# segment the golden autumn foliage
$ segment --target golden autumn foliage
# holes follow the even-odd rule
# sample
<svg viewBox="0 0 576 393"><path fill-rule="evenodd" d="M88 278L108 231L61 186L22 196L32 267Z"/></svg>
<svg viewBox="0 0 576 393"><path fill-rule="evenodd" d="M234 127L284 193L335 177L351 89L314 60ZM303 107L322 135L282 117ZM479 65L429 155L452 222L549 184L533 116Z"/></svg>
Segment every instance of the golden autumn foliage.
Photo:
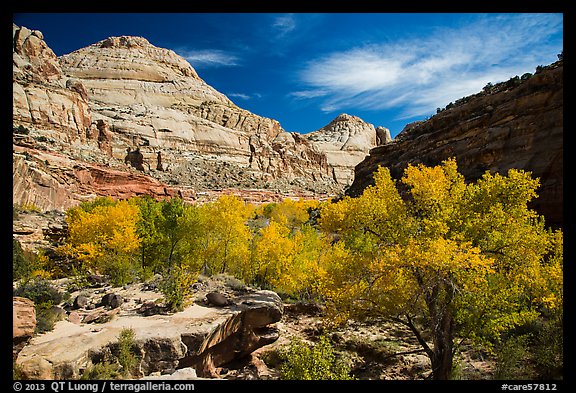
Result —
<svg viewBox="0 0 576 393"><path fill-rule="evenodd" d="M93 272L110 274L118 284L124 284L132 280L135 275L134 259L140 246L140 240L136 232L136 223L138 219L138 208L124 200L115 202L108 198L102 198L91 204L84 204L79 207L71 209L67 212L68 234L67 244L60 251L77 259L85 269Z"/></svg>
<svg viewBox="0 0 576 393"><path fill-rule="evenodd" d="M459 173L454 159L435 167L409 165L399 185L392 179L387 168L381 168L374 174L375 185L366 189L361 197L354 199L346 197L337 203L326 206L322 211L320 224L325 233L330 233L341 250L339 258L328 265L323 291L333 311L335 321L344 321L350 318L386 317L407 325L416 336L431 360L435 379L445 379L450 377L456 333L486 344L499 339L502 333L532 320L544 310L555 312L562 303L562 276L561 232L546 230L543 222L527 205L536 195L538 181L523 171L510 170L507 176L486 174L476 183L467 184ZM423 338L424 331L434 339L430 346ZM403 198L399 189L405 191Z"/></svg>
<svg viewBox="0 0 576 393"><path fill-rule="evenodd" d="M216 201L205 204L199 207L201 232L199 250L204 274L215 274L229 272L233 273L244 266L249 255L250 231L246 224L247 219L252 216L253 207L235 196L221 196Z"/></svg>
<svg viewBox="0 0 576 393"><path fill-rule="evenodd" d="M388 169L380 168L374 175L375 184L357 198L345 197L334 203L288 199L255 207L234 196L224 196L203 205L189 205L177 198L159 201L144 196L123 202L102 198L67 211L69 238L61 251L79 261L86 270L112 275L118 284L155 273L167 276L161 287L174 310L183 307L197 274L231 274L248 284L275 290L283 296L326 302L331 323L338 324L353 319L388 319L408 326L430 359L434 379L450 379L453 359L461 339L469 339L489 350L506 334L540 316L561 315L563 304L563 233L545 228L545 223L528 205L537 195L539 181L526 172L512 169L505 175L487 173L474 183L467 182L459 172L455 160L446 160L439 166L408 165L401 180L392 180Z"/></svg>

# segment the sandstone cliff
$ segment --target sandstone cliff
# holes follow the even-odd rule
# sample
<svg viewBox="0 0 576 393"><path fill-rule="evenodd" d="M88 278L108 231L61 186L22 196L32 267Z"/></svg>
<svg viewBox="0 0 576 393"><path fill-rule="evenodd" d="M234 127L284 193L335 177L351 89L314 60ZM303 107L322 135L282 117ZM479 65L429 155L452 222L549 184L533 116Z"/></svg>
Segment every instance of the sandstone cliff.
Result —
<svg viewBox="0 0 576 393"><path fill-rule="evenodd" d="M350 184L354 177L354 167L365 158L370 149L380 145L388 143L391 139L389 130L383 127L374 128L372 124L367 123L358 117L345 114L341 114L324 127L304 136L310 141L321 151L325 152L328 163L332 168L334 180L342 184Z"/></svg>
<svg viewBox="0 0 576 393"><path fill-rule="evenodd" d="M372 149L368 157L355 168L355 179L347 194L353 196L359 196L365 187L373 183L372 175L378 166L389 167L394 178L400 178L406 165L421 163L435 166L448 157L456 157L460 172L469 180L476 180L487 170L504 174L512 167L531 171L533 176L540 178L539 197L532 206L545 217L548 225L562 225L563 209L563 62L559 61L547 67L539 67L538 72L532 76L528 75L485 88L483 92L459 100L426 121L410 124L389 144Z"/></svg>
<svg viewBox="0 0 576 393"><path fill-rule="evenodd" d="M230 164L229 173L242 172L252 179L270 181L281 178L291 181L299 178L312 182L326 181L325 187L333 186L328 165L324 154L298 135L286 132L276 120L260 117L238 107L224 95L205 83L185 60L171 50L155 47L144 38L123 36L110 38L61 57L60 63L66 75L81 80L86 88L94 119L107 125L113 136L112 155L120 160L125 157L127 148L139 149L148 168L168 170L174 173L190 171L191 158L197 157ZM158 152L162 155L163 165L157 166ZM157 177L168 180L158 172Z"/></svg>
<svg viewBox="0 0 576 393"><path fill-rule="evenodd" d="M58 59L52 50L44 42L42 33L13 25L13 123L27 128L33 127L45 132L41 135L45 138L51 137L60 142L72 145L78 143L87 144L86 136L91 125L92 119L84 86L77 80L64 77Z"/></svg>
<svg viewBox="0 0 576 393"><path fill-rule="evenodd" d="M98 195L125 197L145 193L160 197L183 194L193 200L198 192L233 189L241 193L265 195L270 191L286 195L335 195L351 182L350 170L375 143L373 135L366 146L355 146L354 138L336 157L312 138L284 131L276 120L258 116L237 106L229 99L202 80L188 62L171 50L156 47L142 37L112 37L58 58L44 41L42 33L13 25L13 198L15 204L32 204L43 210L64 209ZM343 170L348 172L347 176L338 175Z"/></svg>

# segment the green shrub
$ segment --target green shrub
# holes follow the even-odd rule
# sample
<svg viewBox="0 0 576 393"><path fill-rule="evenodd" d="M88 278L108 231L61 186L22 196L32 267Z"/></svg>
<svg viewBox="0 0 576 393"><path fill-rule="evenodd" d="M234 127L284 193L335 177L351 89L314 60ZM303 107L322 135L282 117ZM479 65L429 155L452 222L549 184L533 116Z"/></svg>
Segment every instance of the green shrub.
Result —
<svg viewBox="0 0 576 393"><path fill-rule="evenodd" d="M119 365L116 363L111 363L107 361L104 361L93 365L87 368L82 374L80 378L82 380L107 380L118 379L121 375L119 369Z"/></svg>
<svg viewBox="0 0 576 393"><path fill-rule="evenodd" d="M103 273L107 275L110 279L111 285L119 287L136 281L141 274L141 268L134 262L130 256L124 255L115 255L107 258L107 261L103 263L104 266Z"/></svg>
<svg viewBox="0 0 576 393"><path fill-rule="evenodd" d="M60 315L52 307L58 305L68 298L65 293L60 292L45 279L34 279L23 283L14 291L13 295L24 297L30 299L34 302L36 311L36 332L41 333L52 330Z"/></svg>
<svg viewBox="0 0 576 393"><path fill-rule="evenodd" d="M350 366L336 356L335 352L327 337L323 335L315 345L309 346L300 339L293 339L286 349L280 354L283 362L280 368L281 379L288 380L347 380L354 379L350 374Z"/></svg>
<svg viewBox="0 0 576 393"><path fill-rule="evenodd" d="M190 296L192 292L191 286L196 280L197 275L182 267L178 266L174 266L165 273L159 287L161 292L164 296L165 304L173 311L179 311L183 309L186 301Z"/></svg>
<svg viewBox="0 0 576 393"><path fill-rule="evenodd" d="M23 283L14 290L14 296L19 296L29 298L36 304L41 304L48 303L51 305L57 305L64 301L66 297L66 295L53 286L48 280L42 279L34 279Z"/></svg>
<svg viewBox="0 0 576 393"><path fill-rule="evenodd" d="M131 328L123 328L119 334L117 343L112 344L106 347L100 353L95 363L83 372L80 379L100 380L109 379L114 379L131 378L134 374L135 369L139 362L139 360L135 352L136 347L135 342L135 331Z"/></svg>
<svg viewBox="0 0 576 393"><path fill-rule="evenodd" d="M13 238L13 280L27 279L31 277L33 272L41 266L35 254L23 250L19 241Z"/></svg>
<svg viewBox="0 0 576 393"><path fill-rule="evenodd" d="M19 365L14 361L13 362L13 380L19 380L23 379L22 369L23 368Z"/></svg>
<svg viewBox="0 0 576 393"><path fill-rule="evenodd" d="M534 350L534 358L537 368L539 377L545 379L553 379L562 378L563 360L563 328L562 319L560 318L544 322L540 330L536 335Z"/></svg>
<svg viewBox="0 0 576 393"><path fill-rule="evenodd" d="M138 359L134 352L135 344L135 333L133 329L129 328L125 328L120 332L118 342L118 354L117 356L118 362L122 367L123 373L126 375L132 375L134 369L138 363Z"/></svg>
<svg viewBox="0 0 576 393"><path fill-rule="evenodd" d="M72 264L70 271L69 280L66 285L67 291L73 292L87 288L91 285L88 279L89 275L87 271L81 267L77 267Z"/></svg>
<svg viewBox="0 0 576 393"><path fill-rule="evenodd" d="M241 292L246 290L246 285L242 280L235 277L227 273L219 273L212 277L216 280L220 281L229 288L235 291L239 291Z"/></svg>
<svg viewBox="0 0 576 393"><path fill-rule="evenodd" d="M530 356L529 348L531 335L529 334L508 337L502 344L497 353L496 362L496 366L493 379L502 380L531 379L533 374L529 366Z"/></svg>
<svg viewBox="0 0 576 393"><path fill-rule="evenodd" d="M56 323L61 319L60 314L55 311L52 304L48 303L44 303L35 305L36 313L36 324L35 333L42 333L47 332L53 330Z"/></svg>

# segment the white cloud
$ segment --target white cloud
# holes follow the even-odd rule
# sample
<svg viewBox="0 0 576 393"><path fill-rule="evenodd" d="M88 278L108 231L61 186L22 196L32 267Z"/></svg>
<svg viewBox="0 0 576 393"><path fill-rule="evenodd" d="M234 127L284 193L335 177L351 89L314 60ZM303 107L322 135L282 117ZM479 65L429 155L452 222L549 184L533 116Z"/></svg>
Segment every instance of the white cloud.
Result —
<svg viewBox="0 0 576 393"><path fill-rule="evenodd" d="M281 38L290 33L296 29L296 20L294 14L287 14L274 18L272 25L273 30L277 38Z"/></svg>
<svg viewBox="0 0 576 393"><path fill-rule="evenodd" d="M289 93L289 96L294 98L297 99L307 99L325 96L329 93L326 92L321 90L306 90L304 91L298 91Z"/></svg>
<svg viewBox="0 0 576 393"><path fill-rule="evenodd" d="M245 100L249 100L251 97L249 95L242 93L228 93L227 96L230 97L239 98Z"/></svg>
<svg viewBox="0 0 576 393"><path fill-rule="evenodd" d="M457 99L478 92L489 82L495 83L526 72L533 72L536 66L554 61L562 48L561 38L550 44L549 37L562 32L562 14L509 14L482 16L458 28L436 30L428 35L380 45L365 46L331 54L310 62L300 76L307 88L291 94L295 98L321 99L320 106L324 111L339 111L352 108L378 110L400 107L401 111L398 119L406 119L429 114Z"/></svg>
<svg viewBox="0 0 576 393"><path fill-rule="evenodd" d="M233 66L238 66L240 63L240 59L235 55L226 52L222 50L208 49L206 50L177 50L177 52L189 62L194 67L210 67Z"/></svg>
<svg viewBox="0 0 576 393"><path fill-rule="evenodd" d="M243 93L227 93L226 95L229 97L238 98L243 100L247 100L258 99L262 97L263 96L259 93L254 93L250 95Z"/></svg>

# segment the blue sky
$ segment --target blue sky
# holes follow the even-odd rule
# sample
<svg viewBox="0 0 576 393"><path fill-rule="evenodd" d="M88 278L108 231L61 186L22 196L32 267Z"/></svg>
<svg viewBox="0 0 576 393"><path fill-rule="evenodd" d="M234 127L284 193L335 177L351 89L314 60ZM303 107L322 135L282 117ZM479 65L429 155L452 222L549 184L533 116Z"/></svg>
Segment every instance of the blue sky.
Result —
<svg viewBox="0 0 576 393"><path fill-rule="evenodd" d="M178 13L96 14L21 13L12 15L14 24L42 31L48 45L60 56L111 36L128 35L143 36L156 46L171 49L187 59L205 81L226 95L239 106L259 115L277 119L286 131L309 132L321 128L342 112L358 116L368 122L390 128L393 137L409 122L427 118L452 101L479 91L489 82L495 83L535 70L536 66L553 63L563 48L563 15L556 13L483 14L433 13L300 13L288 14L266 13Z"/></svg>

